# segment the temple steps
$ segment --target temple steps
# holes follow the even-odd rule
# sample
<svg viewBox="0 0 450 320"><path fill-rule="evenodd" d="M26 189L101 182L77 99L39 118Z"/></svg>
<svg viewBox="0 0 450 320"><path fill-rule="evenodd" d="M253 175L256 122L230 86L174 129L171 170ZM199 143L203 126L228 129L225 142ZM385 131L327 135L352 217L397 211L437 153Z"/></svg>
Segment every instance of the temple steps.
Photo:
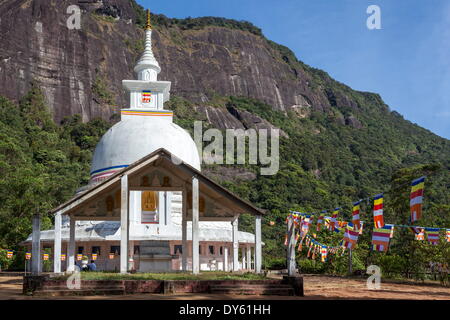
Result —
<svg viewBox="0 0 450 320"><path fill-rule="evenodd" d="M95 283L82 281L80 289L69 289L66 283L63 282L49 283L39 290L35 291L35 295L44 296L59 296L82 295L114 295L116 294L121 295L125 293L125 286L121 283L115 283L108 281L102 282L102 281Z"/></svg>
<svg viewBox="0 0 450 320"><path fill-rule="evenodd" d="M53 297L62 296L74 296L78 295L83 296L106 295L121 295L125 294L125 290L116 288L88 289L72 290L66 289L46 289L34 292L34 296L49 296Z"/></svg>
<svg viewBox="0 0 450 320"><path fill-rule="evenodd" d="M271 295L290 296L294 296L294 290L291 285L269 284L250 284L245 285L236 285L232 286L226 285L216 285L210 286L210 293L215 294L222 294L245 295Z"/></svg>

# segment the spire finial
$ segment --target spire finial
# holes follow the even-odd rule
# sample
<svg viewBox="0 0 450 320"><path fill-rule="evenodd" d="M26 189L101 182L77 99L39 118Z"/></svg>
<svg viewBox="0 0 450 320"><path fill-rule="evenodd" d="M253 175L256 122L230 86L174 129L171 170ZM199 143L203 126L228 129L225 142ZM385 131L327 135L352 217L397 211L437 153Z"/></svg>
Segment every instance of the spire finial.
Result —
<svg viewBox="0 0 450 320"><path fill-rule="evenodd" d="M146 30L150 30L152 29L151 22L151 18L150 11L151 10L147 9L147 19Z"/></svg>

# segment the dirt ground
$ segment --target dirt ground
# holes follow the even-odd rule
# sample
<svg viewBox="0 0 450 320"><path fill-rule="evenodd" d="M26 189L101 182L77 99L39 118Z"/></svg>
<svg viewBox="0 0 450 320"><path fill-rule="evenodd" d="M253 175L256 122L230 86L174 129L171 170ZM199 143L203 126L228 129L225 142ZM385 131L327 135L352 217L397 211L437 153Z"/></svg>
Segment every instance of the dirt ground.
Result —
<svg viewBox="0 0 450 320"><path fill-rule="evenodd" d="M62 300L72 299L81 300L101 300L105 299L112 300L213 300L247 299L264 300L314 300L337 299L395 299L418 300L450 300L450 289L436 285L422 284L404 284L384 283L382 281L380 290L370 290L366 288L366 281L363 279L348 279L336 277L305 275L304 280L305 297L261 296L233 295L193 294L166 295L156 294L140 294L134 295L112 296L59 297L49 299ZM22 295L22 277L18 276L0 276L0 300L36 300L43 299L48 300L48 297L31 297Z"/></svg>

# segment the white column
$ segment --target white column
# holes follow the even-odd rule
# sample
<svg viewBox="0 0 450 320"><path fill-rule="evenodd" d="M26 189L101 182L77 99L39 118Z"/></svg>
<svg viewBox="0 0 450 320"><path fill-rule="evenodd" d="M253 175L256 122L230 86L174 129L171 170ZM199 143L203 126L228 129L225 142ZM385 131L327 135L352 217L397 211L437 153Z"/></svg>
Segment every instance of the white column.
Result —
<svg viewBox="0 0 450 320"><path fill-rule="evenodd" d="M236 217L235 220L232 221L232 234L233 246L232 250L233 260L233 271L238 271L239 269L238 252L239 248L238 237L238 217Z"/></svg>
<svg viewBox="0 0 450 320"><path fill-rule="evenodd" d="M288 220L287 229L288 238L287 257L287 261L288 275L290 276L294 276L295 274L296 267L295 256L295 229L294 222L292 217L291 216Z"/></svg>
<svg viewBox="0 0 450 320"><path fill-rule="evenodd" d="M129 241L128 250L128 258L129 256L128 264L128 268L126 268L130 271L133 270L135 266L134 255L134 241Z"/></svg>
<svg viewBox="0 0 450 320"><path fill-rule="evenodd" d="M68 257L67 272L74 272L75 270L75 232L76 222L74 218L70 216L69 242L68 245Z"/></svg>
<svg viewBox="0 0 450 320"><path fill-rule="evenodd" d="M182 194L182 269L183 271L187 271L187 258L188 254L187 235L187 194L186 189L185 189Z"/></svg>
<svg viewBox="0 0 450 320"><path fill-rule="evenodd" d="M224 246L224 252L223 250L224 258L224 271L228 272L229 271L228 258L229 250L228 252L228 247L226 246Z"/></svg>
<svg viewBox="0 0 450 320"><path fill-rule="evenodd" d="M245 268L249 271L251 271L252 267L251 269L251 248L248 244L246 247L247 263L247 267Z"/></svg>
<svg viewBox="0 0 450 320"><path fill-rule="evenodd" d="M261 219L262 219L261 215L257 215L255 219L255 272L257 273L261 273L262 259L262 250L261 229Z"/></svg>
<svg viewBox="0 0 450 320"><path fill-rule="evenodd" d="M200 269L199 248L199 183L197 177L192 177L192 197L193 195L192 204L192 260L192 266L193 274L198 274Z"/></svg>
<svg viewBox="0 0 450 320"><path fill-rule="evenodd" d="M54 239L54 273L61 273L61 224L62 220L61 213L57 212L55 215Z"/></svg>
<svg viewBox="0 0 450 320"><path fill-rule="evenodd" d="M39 214L34 214L32 220L32 246L31 269L31 274L36 275L40 274L41 270L41 266L40 259L41 261L40 240L40 232L41 218Z"/></svg>
<svg viewBox="0 0 450 320"><path fill-rule="evenodd" d="M120 273L124 274L128 272L128 256L129 224L129 207L128 202L129 204L128 198L129 194L128 189L128 176L124 175L121 179L121 229L120 252Z"/></svg>
<svg viewBox="0 0 450 320"><path fill-rule="evenodd" d="M242 265L241 269L244 270L246 269L247 262L246 257L246 247L244 246L241 248L242 252Z"/></svg>

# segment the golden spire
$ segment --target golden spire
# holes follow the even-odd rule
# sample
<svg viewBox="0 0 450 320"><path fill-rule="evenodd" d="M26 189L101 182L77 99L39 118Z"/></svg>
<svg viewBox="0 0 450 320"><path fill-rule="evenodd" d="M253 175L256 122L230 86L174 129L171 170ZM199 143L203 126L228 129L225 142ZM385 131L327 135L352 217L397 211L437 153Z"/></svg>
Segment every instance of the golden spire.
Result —
<svg viewBox="0 0 450 320"><path fill-rule="evenodd" d="M151 18L150 11L151 10L147 9L147 19L146 30L150 30L152 29L151 22Z"/></svg>

